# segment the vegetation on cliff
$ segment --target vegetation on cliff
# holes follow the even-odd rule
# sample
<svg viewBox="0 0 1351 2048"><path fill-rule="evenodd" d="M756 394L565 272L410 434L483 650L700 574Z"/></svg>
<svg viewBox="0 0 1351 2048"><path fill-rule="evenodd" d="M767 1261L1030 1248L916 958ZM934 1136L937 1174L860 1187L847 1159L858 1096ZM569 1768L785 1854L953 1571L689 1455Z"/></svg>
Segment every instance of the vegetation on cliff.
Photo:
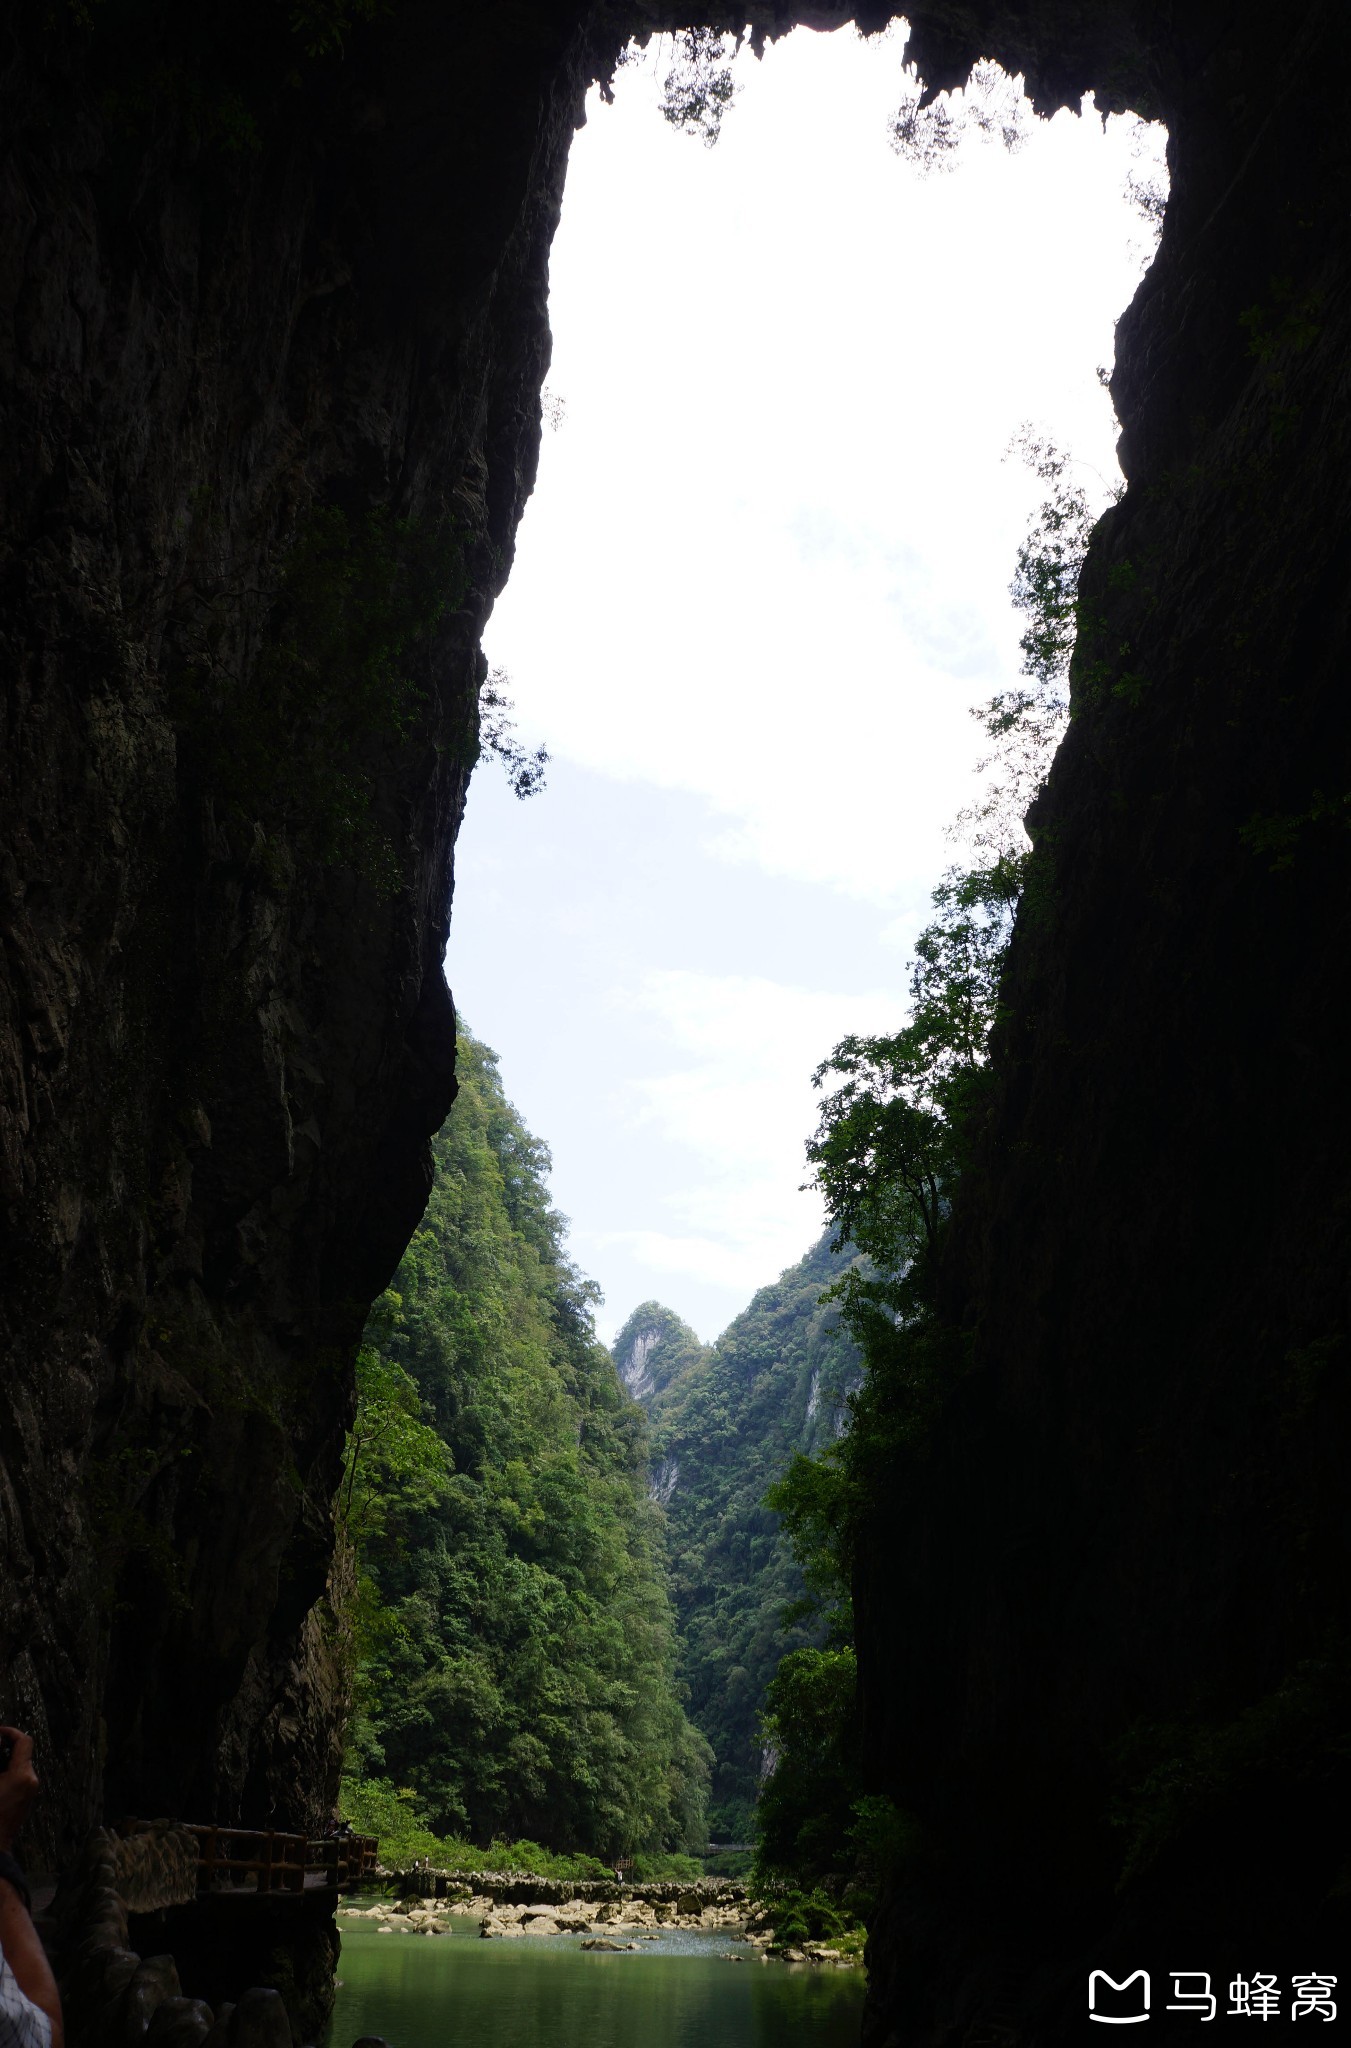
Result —
<svg viewBox="0 0 1351 2048"><path fill-rule="evenodd" d="M710 1761L716 1838L757 1841L761 1883L787 1887L804 1923L831 1933L842 1887L858 1906L908 1837L903 1816L864 1794L855 1721L850 1566L885 1470L924 1434L961 1364L961 1344L931 1312L932 1279L951 1197L977 1121L1012 912L1038 878L1021 822L1063 725L1078 573L1090 510L1054 450L1031 449L1052 494L1019 561L1015 592L1028 617L1022 684L985 707L991 786L962 821L973 858L946 874L915 952L910 1020L892 1037L843 1040L816 1076L830 1087L808 1155L836 1230L756 1298L711 1347L658 1302L634 1310L607 1357L591 1327L594 1290L571 1266L543 1183L548 1157L505 1100L492 1053L462 1036L460 1100L436 1144L436 1184L424 1224L368 1324L342 1506L359 1565L359 1679L348 1812L404 1845L525 1838L517 1860L698 1846Z"/></svg>
<svg viewBox="0 0 1351 2048"><path fill-rule="evenodd" d="M672 1597L679 1631L679 1666L691 1718L712 1747L714 1758L710 1832L718 1840L749 1841L766 1754L761 1717L775 1668L786 1652L820 1642L821 1627L805 1606L803 1577L766 1494L797 1454L823 1449L840 1430L847 1395L859 1380L858 1354L833 1306L822 1305L822 1292L851 1268L851 1258L821 1243L759 1293L712 1347L703 1345L673 1312L649 1302L634 1312L614 1342L615 1360L651 1416L651 1487L667 1518Z"/></svg>
<svg viewBox="0 0 1351 2048"><path fill-rule="evenodd" d="M686 1376L706 1363L711 1350L676 1313L651 1299L633 1310L610 1347L624 1384L650 1417L662 1406L668 1391L674 1391ZM654 1482L654 1491L660 1496L661 1482Z"/></svg>
<svg viewBox="0 0 1351 2048"><path fill-rule="evenodd" d="M672 1618L663 1580L659 1519L645 1498L645 1425L593 1331L594 1288L571 1266L545 1184L549 1156L505 1098L493 1054L462 1032L457 1104L435 1143L435 1184L423 1224L368 1323L341 1507L357 1555L359 1672L346 1810L353 1820L487 1843L521 1836L548 1849L605 1856L701 1844L707 1752L678 1703Z"/></svg>
<svg viewBox="0 0 1351 2048"><path fill-rule="evenodd" d="M758 1866L762 1882L790 1884L799 1903L843 1887L865 1910L873 1882L910 1849L912 1829L888 1800L863 1793L849 1585L873 1515L930 1429L965 1361L964 1339L935 1310L935 1283L951 1201L979 1127L1005 954L1020 900L1035 915L1045 872L1024 824L1068 717L1068 669L1079 620L1078 581L1093 517L1085 490L1069 480L1066 456L1028 438L1022 450L1050 490L1018 558L1012 593L1025 618L1021 684L996 696L979 714L991 743L986 792L957 822L971 853L933 891L934 918L916 942L909 1021L893 1035L842 1040L814 1077L826 1091L807 1157L835 1226L834 1244L860 1253L829 1291L864 1363L863 1381L849 1399L849 1425L816 1456L797 1456L769 1496L819 1619L817 1638L786 1655L767 1691L764 1726L774 1763L760 1798Z"/></svg>
<svg viewBox="0 0 1351 2048"><path fill-rule="evenodd" d="M1015 911L1022 902L1035 917L1040 894L1050 887L1046 849L1028 837L1029 816L1068 717L1069 665L1079 620L1078 578L1094 520L1086 491L1068 479L1068 457L1028 436L1022 450L1050 489L1018 558L1011 592L1025 619L1021 683L997 695L977 713L991 742L984 795L959 818L955 831L971 848L967 864L950 868L932 895L935 916L916 941L909 1021L894 1035L842 1040L814 1076L818 1088L833 1079L806 1155L835 1226L835 1243L852 1242L868 1260L846 1273L833 1291L868 1368L853 1408L853 1427L835 1459L841 1482L835 1513L840 1577L848 1580L850 1532L894 1470L894 1455L923 1436L960 1363L960 1345L932 1314L934 1274L952 1198L979 1128L990 1040L998 1018L1001 977Z"/></svg>

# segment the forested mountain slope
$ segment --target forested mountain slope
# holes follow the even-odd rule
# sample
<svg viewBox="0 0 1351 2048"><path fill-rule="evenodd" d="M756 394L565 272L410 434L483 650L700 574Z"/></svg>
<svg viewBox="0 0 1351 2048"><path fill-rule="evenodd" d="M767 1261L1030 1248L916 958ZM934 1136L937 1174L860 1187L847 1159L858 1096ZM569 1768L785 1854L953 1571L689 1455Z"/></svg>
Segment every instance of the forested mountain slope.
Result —
<svg viewBox="0 0 1351 2048"><path fill-rule="evenodd" d="M801 1576L764 1495L798 1451L820 1450L840 1432L846 1395L858 1380L858 1357L835 1312L819 1298L848 1263L825 1240L758 1294L710 1348L667 1309L646 1302L628 1319L612 1347L621 1374L635 1391L643 1384L651 1426L651 1484L667 1515L671 1590L680 1638L679 1673L688 1689L687 1713L712 1746L715 1757L710 1829L715 1838L746 1840L762 1764L758 1720L769 1680L785 1652L814 1639L808 1625L782 1629L782 1614L803 1592Z"/></svg>
<svg viewBox="0 0 1351 2048"><path fill-rule="evenodd" d="M493 1053L461 1032L458 1101L435 1143L435 1182L425 1219L368 1325L360 1366L361 1405L350 1442L344 1508L360 1566L357 1785L411 1787L432 1830L481 1842L526 1835L556 1849L600 1854L700 1844L706 1771L703 1746L677 1704L673 1626L662 1574L660 1518L646 1499L646 1426L592 1330L593 1288L570 1263L544 1181L549 1156L505 1098Z"/></svg>
<svg viewBox="0 0 1351 2048"><path fill-rule="evenodd" d="M655 1301L645 1302L632 1312L615 1341L613 1350L616 1366L627 1389L649 1414L674 1391L690 1372L706 1361L711 1350L677 1314Z"/></svg>

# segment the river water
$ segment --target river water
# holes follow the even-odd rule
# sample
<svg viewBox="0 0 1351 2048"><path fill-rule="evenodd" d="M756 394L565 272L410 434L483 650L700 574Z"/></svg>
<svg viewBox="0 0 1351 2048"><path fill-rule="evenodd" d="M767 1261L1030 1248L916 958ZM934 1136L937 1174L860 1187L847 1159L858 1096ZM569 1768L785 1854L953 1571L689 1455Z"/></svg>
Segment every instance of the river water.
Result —
<svg viewBox="0 0 1351 2048"><path fill-rule="evenodd" d="M580 1935L484 1940L471 1920L447 1935L378 1934L373 1929L344 1927L331 2048L349 2048L362 2035L384 2036L395 2048L857 2048L864 1991L863 1973L770 1962L723 1934L672 1932L629 1953L582 1952ZM722 1960L731 1951L746 1957L741 1963Z"/></svg>

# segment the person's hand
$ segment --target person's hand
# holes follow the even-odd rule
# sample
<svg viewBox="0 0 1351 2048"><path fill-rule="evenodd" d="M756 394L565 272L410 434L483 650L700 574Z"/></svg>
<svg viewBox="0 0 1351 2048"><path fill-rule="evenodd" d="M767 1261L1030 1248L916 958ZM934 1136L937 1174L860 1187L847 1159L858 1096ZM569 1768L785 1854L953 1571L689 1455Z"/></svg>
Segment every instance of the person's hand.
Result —
<svg viewBox="0 0 1351 2048"><path fill-rule="evenodd" d="M8 1767L0 1775L0 1850L10 1851L39 1789L39 1780L33 1765L33 1745L31 1737L14 1727L0 1724L0 1734L9 1738L14 1746Z"/></svg>

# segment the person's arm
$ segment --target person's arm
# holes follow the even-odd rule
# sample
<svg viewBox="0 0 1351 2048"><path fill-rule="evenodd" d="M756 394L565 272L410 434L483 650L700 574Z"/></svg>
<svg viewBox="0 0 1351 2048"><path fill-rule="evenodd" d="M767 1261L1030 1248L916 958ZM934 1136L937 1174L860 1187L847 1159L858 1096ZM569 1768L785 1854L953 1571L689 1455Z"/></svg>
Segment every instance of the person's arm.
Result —
<svg viewBox="0 0 1351 2048"><path fill-rule="evenodd" d="M0 1875L0 1951L21 1991L51 2022L52 2048L63 2048L64 2036L60 1998L48 1960L20 1890L7 1879ZM39 1782L32 1763L33 1747L31 1738L14 1727L0 1725L0 1735L9 1737L14 1746L8 1767L0 1775L0 1851L11 1853L24 1818L36 1796Z"/></svg>

